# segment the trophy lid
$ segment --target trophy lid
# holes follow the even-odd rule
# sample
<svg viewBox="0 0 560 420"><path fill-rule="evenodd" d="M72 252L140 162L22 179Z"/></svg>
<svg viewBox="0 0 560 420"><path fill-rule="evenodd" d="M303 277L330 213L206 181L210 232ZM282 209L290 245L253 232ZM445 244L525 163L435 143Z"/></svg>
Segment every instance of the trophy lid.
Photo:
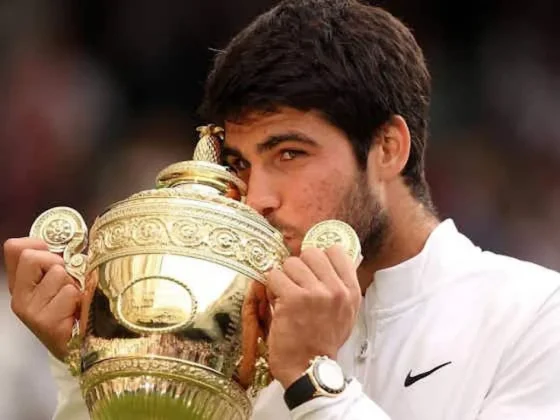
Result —
<svg viewBox="0 0 560 420"><path fill-rule="evenodd" d="M156 182L157 188L168 188L182 186L190 186L196 189L195 185L210 187L208 188L197 188L208 193L218 193L227 197L238 200L246 194L247 188L244 182L220 163L221 148L224 132L223 128L210 124L210 125L198 127L200 138L191 161L178 162L165 168L157 175Z"/></svg>

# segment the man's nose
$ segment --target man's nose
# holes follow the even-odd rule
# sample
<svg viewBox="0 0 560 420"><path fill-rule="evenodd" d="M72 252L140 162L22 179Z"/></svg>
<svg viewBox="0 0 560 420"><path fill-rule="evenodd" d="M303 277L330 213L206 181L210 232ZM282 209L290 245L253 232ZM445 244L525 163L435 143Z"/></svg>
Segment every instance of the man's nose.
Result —
<svg viewBox="0 0 560 420"><path fill-rule="evenodd" d="M256 171L252 168L247 187L246 204L253 208L262 215L266 217L276 210L280 204L279 196L271 181L266 175L259 171Z"/></svg>

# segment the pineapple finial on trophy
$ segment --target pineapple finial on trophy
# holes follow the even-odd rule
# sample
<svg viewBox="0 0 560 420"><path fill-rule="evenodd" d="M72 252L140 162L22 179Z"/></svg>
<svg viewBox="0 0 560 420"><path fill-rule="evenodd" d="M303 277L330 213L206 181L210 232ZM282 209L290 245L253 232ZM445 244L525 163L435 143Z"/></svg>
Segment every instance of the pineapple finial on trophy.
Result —
<svg viewBox="0 0 560 420"><path fill-rule="evenodd" d="M175 187L193 189L203 191L207 194L220 194L239 201L246 193L246 184L226 167L221 164L221 151L224 138L224 129L214 124L197 127L199 134L199 140L195 149L192 160L174 163L163 169L156 177L156 188L163 188Z"/></svg>
<svg viewBox="0 0 560 420"><path fill-rule="evenodd" d="M193 160L198 161L205 161L217 164L220 164L221 145L224 139L224 128L212 124L202 126L196 128L199 133L199 140L195 149L193 157Z"/></svg>

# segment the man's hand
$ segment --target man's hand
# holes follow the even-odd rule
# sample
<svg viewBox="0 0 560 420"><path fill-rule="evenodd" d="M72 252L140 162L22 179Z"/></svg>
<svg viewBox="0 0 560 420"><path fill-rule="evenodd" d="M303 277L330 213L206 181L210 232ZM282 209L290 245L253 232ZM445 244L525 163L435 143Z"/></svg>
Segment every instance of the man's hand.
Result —
<svg viewBox="0 0 560 420"><path fill-rule="evenodd" d="M355 323L361 300L361 292L353 262L340 245L336 245L325 251L313 248L304 250L299 257L290 257L283 263L283 271L273 269L268 276L268 286L273 306L272 321L268 339L269 365L273 376L281 382L285 389L293 383L308 368L310 360L319 355L326 355L335 360L339 349L348 338Z"/></svg>
<svg viewBox="0 0 560 420"><path fill-rule="evenodd" d="M21 320L38 338L54 356L62 360L67 354L67 344L71 336L72 327L79 310L81 298L81 293L74 279L65 272L63 258L48 251L47 246L43 241L31 238L19 238L6 241L4 245L4 252L10 292L12 296L11 305L13 311Z"/></svg>

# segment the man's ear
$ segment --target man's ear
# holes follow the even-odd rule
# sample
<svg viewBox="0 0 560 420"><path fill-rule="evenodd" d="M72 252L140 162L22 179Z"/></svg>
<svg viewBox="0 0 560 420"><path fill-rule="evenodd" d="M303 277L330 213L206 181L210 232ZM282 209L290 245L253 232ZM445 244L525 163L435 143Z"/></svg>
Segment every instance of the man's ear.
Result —
<svg viewBox="0 0 560 420"><path fill-rule="evenodd" d="M368 168L370 172L376 174L376 178L380 181L390 181L399 176L405 167L409 157L411 144L410 133L406 122L403 117L397 115L393 115L390 120L381 126L377 132L373 145L368 156Z"/></svg>

